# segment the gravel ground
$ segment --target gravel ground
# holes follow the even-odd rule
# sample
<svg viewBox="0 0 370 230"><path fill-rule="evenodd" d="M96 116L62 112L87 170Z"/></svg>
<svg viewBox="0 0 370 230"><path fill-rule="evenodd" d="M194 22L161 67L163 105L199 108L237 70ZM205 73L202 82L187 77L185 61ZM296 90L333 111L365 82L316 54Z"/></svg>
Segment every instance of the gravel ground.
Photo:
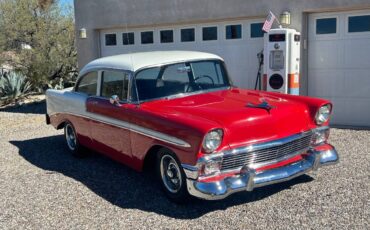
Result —
<svg viewBox="0 0 370 230"><path fill-rule="evenodd" d="M242 192L221 201L205 201L195 200L190 204L179 206L168 201L162 194L156 184L150 176L138 173L107 158L96 154L84 159L73 158L69 153L64 143L63 134L44 123L45 103L34 105L30 105L15 109L0 110L0 229L105 229L109 228L120 229L182 229L186 228L203 229L285 229L289 228L332 229L370 229L370 131L363 131L332 129L331 141L336 147L341 157L340 163L300 177L288 182L257 189L253 193Z"/></svg>

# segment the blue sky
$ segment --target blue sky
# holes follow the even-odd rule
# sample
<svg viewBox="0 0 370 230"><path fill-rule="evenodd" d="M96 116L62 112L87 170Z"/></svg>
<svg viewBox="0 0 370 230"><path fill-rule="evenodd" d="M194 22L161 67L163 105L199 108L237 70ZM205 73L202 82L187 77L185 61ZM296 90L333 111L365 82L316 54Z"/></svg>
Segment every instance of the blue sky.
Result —
<svg viewBox="0 0 370 230"><path fill-rule="evenodd" d="M62 5L65 4L69 4L73 5L73 0L59 0Z"/></svg>

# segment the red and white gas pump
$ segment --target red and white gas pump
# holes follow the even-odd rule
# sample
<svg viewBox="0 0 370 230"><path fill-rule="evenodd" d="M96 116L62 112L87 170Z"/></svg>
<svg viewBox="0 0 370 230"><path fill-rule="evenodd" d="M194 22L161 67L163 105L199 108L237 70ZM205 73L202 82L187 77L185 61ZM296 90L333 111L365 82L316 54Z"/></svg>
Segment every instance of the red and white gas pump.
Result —
<svg viewBox="0 0 370 230"><path fill-rule="evenodd" d="M293 29L283 28L278 28L276 29L271 29L264 37L264 69L263 82L263 89L272 92L277 92L296 95L299 95L299 82L300 74L299 70L300 64L300 33Z"/></svg>

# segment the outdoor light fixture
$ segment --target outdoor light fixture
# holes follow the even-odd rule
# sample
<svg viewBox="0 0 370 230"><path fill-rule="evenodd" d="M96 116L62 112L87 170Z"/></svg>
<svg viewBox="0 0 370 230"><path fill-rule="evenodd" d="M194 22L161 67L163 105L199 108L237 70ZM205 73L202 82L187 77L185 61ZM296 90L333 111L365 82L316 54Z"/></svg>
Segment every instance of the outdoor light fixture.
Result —
<svg viewBox="0 0 370 230"><path fill-rule="evenodd" d="M281 15L280 13L280 23L283 25L290 25L291 23L291 13L288 11L283 11Z"/></svg>
<svg viewBox="0 0 370 230"><path fill-rule="evenodd" d="M87 32L85 28L83 28L79 30L79 37L82 39L86 39L87 37Z"/></svg>

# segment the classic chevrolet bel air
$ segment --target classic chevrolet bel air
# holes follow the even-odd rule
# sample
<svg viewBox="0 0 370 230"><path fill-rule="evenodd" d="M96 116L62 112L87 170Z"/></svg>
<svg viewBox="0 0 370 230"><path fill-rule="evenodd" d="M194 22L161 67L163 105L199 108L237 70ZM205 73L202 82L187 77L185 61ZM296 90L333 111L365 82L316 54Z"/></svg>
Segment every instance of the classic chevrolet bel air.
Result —
<svg viewBox="0 0 370 230"><path fill-rule="evenodd" d="M338 156L334 147L328 143L329 129L329 120L333 105L328 100L242 89L234 87L229 77L223 60L218 56L206 53L181 51L165 51L119 55L97 59L86 65L81 71L75 87L63 90L48 90L46 121L57 129L64 129L66 143L70 151L77 156L83 153L82 148L88 148L100 152L139 171L148 168L155 170L164 193L173 201L180 202L187 200L189 194L202 199L222 199L233 193L243 191L251 191L255 188L292 179L322 166L338 162Z"/></svg>

